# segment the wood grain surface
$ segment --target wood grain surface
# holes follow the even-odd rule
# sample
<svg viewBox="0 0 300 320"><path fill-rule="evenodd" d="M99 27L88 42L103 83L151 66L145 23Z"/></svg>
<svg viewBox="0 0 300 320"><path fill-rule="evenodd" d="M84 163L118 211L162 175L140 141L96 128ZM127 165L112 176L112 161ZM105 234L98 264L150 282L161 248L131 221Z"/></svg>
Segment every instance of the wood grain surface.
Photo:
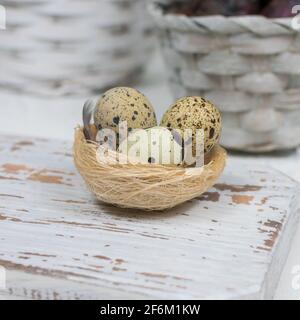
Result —
<svg viewBox="0 0 300 320"><path fill-rule="evenodd" d="M269 167L248 165L233 165L230 159L223 175L216 185L199 198L166 212L154 213L145 213L135 210L126 210L99 203L87 190L82 180L75 170L72 157L71 143L57 140L31 139L19 137L0 136L0 265L7 269L7 290L0 293L0 297L21 297L29 299L93 299L113 298L117 299L158 298L198 299L272 298L283 266L289 250L289 246L299 215L299 186L292 179Z"/></svg>

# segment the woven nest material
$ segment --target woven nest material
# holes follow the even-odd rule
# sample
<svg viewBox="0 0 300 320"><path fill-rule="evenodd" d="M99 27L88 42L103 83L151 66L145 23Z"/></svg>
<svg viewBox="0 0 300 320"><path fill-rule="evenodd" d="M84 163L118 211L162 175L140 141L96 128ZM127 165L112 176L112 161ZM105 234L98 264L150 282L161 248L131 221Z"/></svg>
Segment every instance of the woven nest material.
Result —
<svg viewBox="0 0 300 320"><path fill-rule="evenodd" d="M218 15L214 16L197 16L191 17L173 14L166 14L164 10L165 5L174 2L174 0L156 0L150 6L150 11L160 29L162 50L165 56L171 88L176 98L187 95L198 95L203 96L215 103L222 113L222 134L221 143L227 148L237 149L245 151L258 152L295 148L300 144L300 30L293 28L292 18L280 18L272 19L261 16L252 16L226 17Z"/></svg>
<svg viewBox="0 0 300 320"><path fill-rule="evenodd" d="M74 154L74 160L77 168L89 188L95 195L101 201L122 207L146 210L162 210L170 208L201 195L204 192L213 185L224 169L226 158L226 153L224 149L217 145L211 152L205 166L198 168L168 167L168 166L149 164L121 164L116 161L116 151L110 151L109 155L112 159L112 163L101 163L97 161L96 153L98 147L97 143L87 142L84 136L82 128L75 129Z"/></svg>

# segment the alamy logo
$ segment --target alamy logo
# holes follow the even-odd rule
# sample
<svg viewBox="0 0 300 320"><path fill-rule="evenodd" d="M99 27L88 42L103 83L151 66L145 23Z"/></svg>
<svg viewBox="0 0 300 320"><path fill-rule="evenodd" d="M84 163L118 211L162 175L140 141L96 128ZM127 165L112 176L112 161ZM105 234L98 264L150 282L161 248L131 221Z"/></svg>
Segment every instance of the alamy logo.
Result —
<svg viewBox="0 0 300 320"><path fill-rule="evenodd" d="M292 20L291 25L292 23L292 28L296 30L300 30L300 5L296 5L294 6L293 6L292 10L292 14L296 14L295 15Z"/></svg>
<svg viewBox="0 0 300 320"><path fill-rule="evenodd" d="M4 6L0 5L0 30L5 30L6 28L6 10Z"/></svg>
<svg viewBox="0 0 300 320"><path fill-rule="evenodd" d="M6 269L4 267L0 266L0 290L5 290L6 288Z"/></svg>
<svg viewBox="0 0 300 320"><path fill-rule="evenodd" d="M197 168L204 166L204 129L199 129L194 131L191 129L170 129L161 127L157 127L145 129L131 129L128 135L128 129L127 122L124 121L118 124L118 133L109 128L103 128L98 131L95 141L99 143L96 156L99 163L117 163L125 164L129 163L134 164L158 164L179 165L184 163L187 165L195 164Z"/></svg>

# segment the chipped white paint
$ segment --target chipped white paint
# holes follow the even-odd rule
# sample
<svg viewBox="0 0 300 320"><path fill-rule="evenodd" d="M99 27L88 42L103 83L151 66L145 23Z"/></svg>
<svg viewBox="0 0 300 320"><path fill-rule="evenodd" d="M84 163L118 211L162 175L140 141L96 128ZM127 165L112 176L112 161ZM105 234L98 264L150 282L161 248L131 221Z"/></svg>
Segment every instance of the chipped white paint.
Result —
<svg viewBox="0 0 300 320"><path fill-rule="evenodd" d="M7 291L0 296L19 296L36 299L109 298L272 298L289 249L289 244L297 223L299 192L298 185L289 178L272 169L262 166L233 165L230 160L219 182L200 198L164 213L143 213L138 211L121 209L98 203L86 189L81 179L74 169L70 143L38 139L32 140L2 136L0 142L0 264L7 269Z"/></svg>

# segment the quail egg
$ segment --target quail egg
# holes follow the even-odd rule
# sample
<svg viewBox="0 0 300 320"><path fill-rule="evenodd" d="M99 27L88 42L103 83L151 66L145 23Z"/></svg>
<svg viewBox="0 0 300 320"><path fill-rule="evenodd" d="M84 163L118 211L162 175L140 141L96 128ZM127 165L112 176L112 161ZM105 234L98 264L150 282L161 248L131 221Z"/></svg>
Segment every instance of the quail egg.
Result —
<svg viewBox="0 0 300 320"><path fill-rule="evenodd" d="M221 129L221 116L219 110L209 101L201 97L193 96L185 97L178 100L167 110L162 119L160 125L171 129L177 128L181 130L190 129L192 130L192 136L193 140L192 143L193 155L196 151L196 140L195 138L197 129L203 129L204 133L204 153L208 153L219 141Z"/></svg>
<svg viewBox="0 0 300 320"><path fill-rule="evenodd" d="M127 121L127 127L128 131L137 128L149 128L157 125L156 115L152 106L148 99L141 93L135 89L127 87L117 87L109 90L104 93L97 103L94 112L94 122L98 130L105 128L109 128L114 130L117 134L119 129L118 124L124 121Z"/></svg>
<svg viewBox="0 0 300 320"><path fill-rule="evenodd" d="M135 130L119 145L119 152L129 155L129 161L140 163L144 163L170 165L180 165L182 161L182 146L176 141L176 137L167 128L158 126L144 130L142 129Z"/></svg>

